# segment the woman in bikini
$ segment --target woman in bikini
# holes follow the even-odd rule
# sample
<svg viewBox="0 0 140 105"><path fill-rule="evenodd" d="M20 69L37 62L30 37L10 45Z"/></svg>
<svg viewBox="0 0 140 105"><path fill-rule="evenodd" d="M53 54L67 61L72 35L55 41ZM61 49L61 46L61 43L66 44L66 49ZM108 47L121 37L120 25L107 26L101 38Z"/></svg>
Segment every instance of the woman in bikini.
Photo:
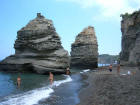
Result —
<svg viewBox="0 0 140 105"><path fill-rule="evenodd" d="M54 83L53 82L54 77L52 73L50 72L49 71L49 76L50 84Z"/></svg>
<svg viewBox="0 0 140 105"><path fill-rule="evenodd" d="M21 84L21 80L20 76L18 76L17 81L17 86L19 89Z"/></svg>
<svg viewBox="0 0 140 105"><path fill-rule="evenodd" d="M70 75L70 71L69 66L66 70L66 75Z"/></svg>

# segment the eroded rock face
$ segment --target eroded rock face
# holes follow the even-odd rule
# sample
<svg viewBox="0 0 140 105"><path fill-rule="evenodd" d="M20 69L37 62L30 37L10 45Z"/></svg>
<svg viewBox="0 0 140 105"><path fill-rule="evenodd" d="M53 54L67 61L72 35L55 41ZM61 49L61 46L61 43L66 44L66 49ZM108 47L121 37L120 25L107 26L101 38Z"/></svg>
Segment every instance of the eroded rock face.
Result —
<svg viewBox="0 0 140 105"><path fill-rule="evenodd" d="M77 68L85 69L89 69L96 68L97 67L98 57L98 48L96 36L94 30L94 28L90 26L86 28L83 31L77 35L75 41L71 46L71 66Z"/></svg>
<svg viewBox="0 0 140 105"><path fill-rule="evenodd" d="M17 38L14 45L15 51L15 55L10 56L3 60L0 64L0 70L9 71L31 71L43 74L48 73L49 71L57 73L64 73L64 72L68 65L69 67L69 61L68 52L65 50L63 48L61 44L60 38L56 32L54 27L52 21L47 19L39 13L38 13L36 18L30 21L27 25L17 32Z"/></svg>
<svg viewBox="0 0 140 105"><path fill-rule="evenodd" d="M132 14L128 14L122 15L121 27L122 35L122 50L120 56L122 66L123 65L137 65L138 63L139 61L140 63L140 11L137 11Z"/></svg>

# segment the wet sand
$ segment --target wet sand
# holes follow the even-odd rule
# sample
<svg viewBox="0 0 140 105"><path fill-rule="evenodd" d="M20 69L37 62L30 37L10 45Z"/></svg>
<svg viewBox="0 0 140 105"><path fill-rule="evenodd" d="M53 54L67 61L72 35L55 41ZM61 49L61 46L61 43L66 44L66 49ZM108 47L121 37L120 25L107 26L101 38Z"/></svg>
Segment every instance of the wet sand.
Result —
<svg viewBox="0 0 140 105"><path fill-rule="evenodd" d="M80 99L80 103L77 105L140 105L140 70L137 69L139 68L133 67L122 67L121 65L120 74L117 74L117 72L116 67L113 67L113 72L109 72L107 68L99 68L99 70L95 72L89 72L85 74L84 73L85 77L89 77L88 78L85 82L86 87L81 90L79 95ZM128 75L128 71L132 72L130 73L132 74Z"/></svg>

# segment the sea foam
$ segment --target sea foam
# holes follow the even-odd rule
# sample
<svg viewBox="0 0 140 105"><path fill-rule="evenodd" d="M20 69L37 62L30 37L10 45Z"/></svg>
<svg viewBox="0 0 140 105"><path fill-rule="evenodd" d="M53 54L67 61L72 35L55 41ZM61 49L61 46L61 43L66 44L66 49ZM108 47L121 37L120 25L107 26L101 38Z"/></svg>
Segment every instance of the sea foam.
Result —
<svg viewBox="0 0 140 105"><path fill-rule="evenodd" d="M90 69L85 69L87 70L83 70L82 72L79 73L84 73L90 71Z"/></svg>
<svg viewBox="0 0 140 105"><path fill-rule="evenodd" d="M67 75L63 75L67 78L64 80L54 81L53 86L53 87L56 86L56 87L62 84L63 83L69 82L72 81L71 77Z"/></svg>

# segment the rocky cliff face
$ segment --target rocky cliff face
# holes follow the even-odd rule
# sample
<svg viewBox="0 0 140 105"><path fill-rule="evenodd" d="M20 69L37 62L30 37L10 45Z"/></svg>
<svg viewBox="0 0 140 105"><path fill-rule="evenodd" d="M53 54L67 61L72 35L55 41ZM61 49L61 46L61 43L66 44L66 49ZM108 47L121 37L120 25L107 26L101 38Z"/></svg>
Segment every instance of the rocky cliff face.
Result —
<svg viewBox="0 0 140 105"><path fill-rule="evenodd" d="M121 27L122 35L122 50L120 54L120 58L122 66L123 65L137 65L138 63L139 61L140 63L140 11L137 11L132 14L126 14L122 15Z"/></svg>
<svg viewBox="0 0 140 105"><path fill-rule="evenodd" d="M0 70L9 71L31 71L43 74L47 73L50 71L57 73L63 73L65 70L68 65L69 67L69 63L68 52L65 50L64 50L61 44L60 38L56 32L54 27L52 21L47 19L39 13L38 13L36 18L30 21L27 25L17 32L17 38L14 45L15 51L15 55L10 56L3 60L0 64Z"/></svg>
<svg viewBox="0 0 140 105"><path fill-rule="evenodd" d="M98 57L98 48L96 36L94 30L94 28L90 26L89 27L84 29L82 32L77 35L75 41L71 46L71 65L72 67L81 68L90 69L95 68L97 67Z"/></svg>

